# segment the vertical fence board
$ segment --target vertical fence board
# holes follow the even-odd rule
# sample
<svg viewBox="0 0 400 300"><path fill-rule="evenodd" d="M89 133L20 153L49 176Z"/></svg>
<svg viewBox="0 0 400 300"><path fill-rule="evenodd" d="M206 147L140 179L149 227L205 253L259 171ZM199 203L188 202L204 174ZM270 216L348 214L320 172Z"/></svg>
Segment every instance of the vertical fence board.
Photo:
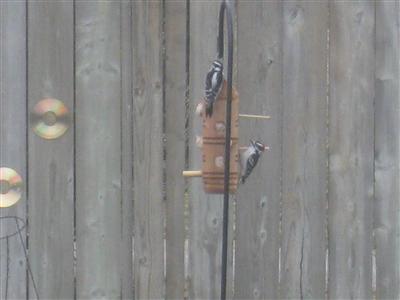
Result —
<svg viewBox="0 0 400 300"><path fill-rule="evenodd" d="M240 138L241 145L249 145L249 139L258 139L271 146L271 151L265 152L258 165L244 186L241 185L237 197L236 248L235 299L274 299L278 298L279 276L279 243L281 155L280 147L281 139L281 81L282 71L281 48L282 3L278 1L238 2L238 86L241 99L239 112L271 115L272 119L268 121L262 120L240 119Z"/></svg>
<svg viewBox="0 0 400 300"><path fill-rule="evenodd" d="M133 117L134 130L133 134L134 164L134 270L135 294L137 299L153 299L164 298L165 294L164 265L164 214L163 191L163 97L162 66L162 1L133 1L132 29L133 33Z"/></svg>
<svg viewBox="0 0 400 300"><path fill-rule="evenodd" d="M378 1L376 5L376 34L375 45L376 49L375 78L375 188L374 226L376 251L376 293L377 299L400 299L400 242L399 221L400 185L399 168L400 164L399 131L400 124L399 109L400 98L399 87L399 48L400 44L399 37L399 12L399 1Z"/></svg>
<svg viewBox="0 0 400 300"><path fill-rule="evenodd" d="M222 237L222 196L204 194L201 179L184 180L181 175L189 157L190 170L201 167L201 150L195 146L196 135L201 135L201 120L192 113L203 95L205 75L216 53L219 1L76 1L75 20L73 0L65 1L1 1L0 6L0 167L12 167L23 177L26 189L20 202L12 208L1 209L0 216L18 216L29 221L29 256L40 299L77 298L137 299L182 298L219 299ZM236 258L229 256L229 265L235 261L235 298L325 298L325 277L326 217L328 212L329 281L328 298L372 298L372 257L374 232L376 256L376 297L380 299L400 298L399 145L399 37L400 9L398 1L336 1L298 2L273 0L238 2L238 46L237 77L242 113L271 114L271 121L241 120L241 146L251 138L260 139L271 147L236 197ZM0 298L36 298L32 282L28 277L23 249L18 235L0 242ZM57 98L65 103L77 122L58 140L45 140L33 134L30 114L36 102L48 97ZM184 198L190 197L188 290L185 286L184 247L185 243ZM76 292L74 285L74 223L77 235ZM14 222L1 223L1 235L14 229ZM233 269L229 266L228 283L229 297L232 289ZM74 63L75 67L76 102L74 98ZM327 49L328 25L330 29L330 45ZM230 224L234 221L231 201ZM187 106L189 83L191 104ZM278 257L281 240L281 265ZM229 248L233 233L230 227Z"/></svg>
<svg viewBox="0 0 400 300"><path fill-rule="evenodd" d="M0 217L16 216L25 220L26 216L26 150L26 22L26 4L22 2L0 2L0 167L8 167L17 171L23 179L24 186L22 197L18 203L8 208L0 208ZM26 298L26 261L19 234L6 239L0 240L0 299L21 299ZM3 219L0 223L0 239L17 230L15 221ZM24 229L21 233L25 245L26 233Z"/></svg>
<svg viewBox="0 0 400 300"><path fill-rule="evenodd" d="M215 299L220 297L221 258L222 240L222 209L223 197L219 195L208 195L204 193L202 179L190 179L190 194L189 249L189 297L193 299ZM191 110L190 152L190 169L201 169L201 151L195 144L196 135L201 135L201 119L193 114L196 104L203 98L205 77L211 63L217 56L216 42L217 38L219 2L199 1L191 1L190 6L190 88Z"/></svg>
<svg viewBox="0 0 400 300"><path fill-rule="evenodd" d="M374 94L374 2L331 2L330 7L330 42L330 94L329 117L329 250L329 297L346 299L353 298L367 299L372 297L372 219L374 140L374 114L373 110Z"/></svg>
<svg viewBox="0 0 400 300"><path fill-rule="evenodd" d="M29 255L34 278L36 282L40 298L46 299L67 298L72 298L74 294L73 253L73 222L74 196L73 147L74 130L72 122L67 132L60 138L53 140L45 140L34 134L31 125L29 129L29 189ZM56 2L28 1L28 107L30 113L35 104L43 98L55 98L61 100L68 108L72 115L74 110L73 103L74 98L73 55L73 1ZM29 297L36 297L32 284L30 284Z"/></svg>
<svg viewBox="0 0 400 300"><path fill-rule="evenodd" d="M121 191L121 82L121 58L120 49L121 45L120 20L120 2L76 2L76 171L76 223L77 245L77 298L102 298L113 299L120 298L124 272L120 268L120 262L129 262L131 258L128 252L127 257L120 257L120 246L124 244L122 232L122 211L124 207Z"/></svg>
<svg viewBox="0 0 400 300"><path fill-rule="evenodd" d="M297 3L285 2L283 13L284 26L283 49L283 152L282 199L282 267L281 297L285 299L290 298L309 298L320 299L325 297L325 253L326 239L325 232L326 182L327 178L326 165L327 156L326 147L326 81L328 10L328 5L327 1Z"/></svg>
<svg viewBox="0 0 400 300"><path fill-rule="evenodd" d="M165 2L165 63L165 118L166 126L165 130L166 146L166 196L166 299L182 299L184 295L184 243L185 239L184 208L185 181L182 176L182 171L185 167L186 133L185 129L186 119L186 93L187 89L186 56L186 42L187 0L183 0L174 2L168 1Z"/></svg>
<svg viewBox="0 0 400 300"><path fill-rule="evenodd" d="M121 211L122 217L121 231L122 239L120 266L121 270L121 299L133 299L134 292L133 287L133 260L132 256L133 216L133 141L132 90L132 5L131 1L121 1L121 98L122 103L121 109L121 131L122 171L121 175L122 201Z"/></svg>

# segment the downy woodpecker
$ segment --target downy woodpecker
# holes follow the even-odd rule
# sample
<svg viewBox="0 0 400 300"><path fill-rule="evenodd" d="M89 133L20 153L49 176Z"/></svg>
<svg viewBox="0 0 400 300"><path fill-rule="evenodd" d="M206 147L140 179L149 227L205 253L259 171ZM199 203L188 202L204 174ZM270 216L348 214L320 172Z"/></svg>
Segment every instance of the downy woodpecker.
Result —
<svg viewBox="0 0 400 300"><path fill-rule="evenodd" d="M266 148L266 146L260 142L256 141L250 140L250 144L246 151L245 152L241 154L241 176L240 183L244 183L255 167L261 155Z"/></svg>
<svg viewBox="0 0 400 300"><path fill-rule="evenodd" d="M211 117L213 112L213 105L217 99L223 85L223 64L219 60L215 60L212 64L211 68L207 74L205 84L205 90L206 112L206 117Z"/></svg>

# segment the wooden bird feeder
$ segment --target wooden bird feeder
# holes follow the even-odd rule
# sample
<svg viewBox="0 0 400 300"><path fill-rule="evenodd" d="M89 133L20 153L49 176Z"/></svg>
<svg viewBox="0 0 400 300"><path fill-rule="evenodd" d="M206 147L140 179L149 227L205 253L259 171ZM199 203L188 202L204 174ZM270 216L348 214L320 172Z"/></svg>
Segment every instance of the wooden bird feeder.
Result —
<svg viewBox="0 0 400 300"><path fill-rule="evenodd" d="M202 169L193 171L183 171L183 177L202 177L204 186L204 192L214 194L220 194L224 193L224 159L226 132L226 123L227 82L225 80L223 86L219 95L213 106L213 113L211 117L206 116L204 111L205 103L203 99L197 112L202 119L202 136L201 141L198 146L202 148ZM270 116L239 114L239 96L235 87L232 87L231 116L230 168L229 183L229 193L236 193L239 181L239 151L247 150L247 147L239 147L239 117L259 119L270 119Z"/></svg>
<svg viewBox="0 0 400 300"><path fill-rule="evenodd" d="M224 193L224 154L225 148L226 120L227 83L225 80L222 89L213 107L213 113L211 117L207 117L203 110L200 115L202 119L202 171L184 171L183 175L187 177L202 177L204 186L205 193ZM238 162L239 156L239 147L238 143L239 137L239 96L236 89L233 86L231 108L232 106L231 117L232 122L231 129L231 141L230 164L229 189L229 193L235 193L237 190L239 178Z"/></svg>
<svg viewBox="0 0 400 300"><path fill-rule="evenodd" d="M224 80L222 89L213 105L213 113L211 117L206 115L204 110L205 106L205 101L203 100L200 106L196 111L202 119L202 137L199 145L202 149L202 169L193 171L183 171L183 177L202 177L204 186L204 192L209 193L224 194L224 206L226 206L229 198L229 194L237 191L239 180L239 151L247 149L247 147L239 147L239 117L258 119L270 119L270 116L266 116L243 114L239 114L239 95L232 83L233 79L233 19L234 9L229 0L222 0L219 16L219 32L217 41L218 59L222 61L224 54L224 15L227 14L228 44L227 80ZM230 158L225 160L225 154ZM230 142L230 147L226 146ZM230 115L226 113L230 111Z"/></svg>

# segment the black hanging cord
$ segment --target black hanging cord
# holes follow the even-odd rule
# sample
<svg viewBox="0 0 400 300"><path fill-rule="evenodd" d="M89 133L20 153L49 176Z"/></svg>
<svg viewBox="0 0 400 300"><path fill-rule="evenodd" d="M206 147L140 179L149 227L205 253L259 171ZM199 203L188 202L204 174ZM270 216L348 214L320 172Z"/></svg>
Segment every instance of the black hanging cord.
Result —
<svg viewBox="0 0 400 300"><path fill-rule="evenodd" d="M6 239L7 251L7 267L6 276L5 297L6 300L8 296L8 290L9 256L9 239L14 236L18 235L23 249L26 262L26 266L33 284L33 286L37 299L39 300L39 295L38 291L33 275L30 265L30 262L28 256L27 250L25 246L23 237L22 236L22 232L26 227L26 223L22 218L15 216L0 216L0 228L2 220L15 220L16 230L10 233L7 233L3 236L0 235L0 240Z"/></svg>
<svg viewBox="0 0 400 300"><path fill-rule="evenodd" d="M21 228L19 227L18 218L16 217L14 217L15 219L17 231L20 239L21 244L23 248L26 261L27 269L31 278L33 285L33 286L37 299L38 300L40 299L39 296L38 290L34 279L33 273L30 266L30 263L28 255L21 232ZM24 226L25 228L25 223Z"/></svg>
<svg viewBox="0 0 400 300"><path fill-rule="evenodd" d="M229 208L229 190L230 168L231 124L231 106L232 96L233 64L233 18L234 8L229 0L224 0L221 4L219 15L219 33L217 42L218 54L218 59L222 60L224 55L224 15L226 12L227 18L228 44L227 78L227 92L226 115L226 130L225 141L224 164L224 191L223 214L223 230L222 251L221 294L221 299L226 299L227 260L228 240Z"/></svg>

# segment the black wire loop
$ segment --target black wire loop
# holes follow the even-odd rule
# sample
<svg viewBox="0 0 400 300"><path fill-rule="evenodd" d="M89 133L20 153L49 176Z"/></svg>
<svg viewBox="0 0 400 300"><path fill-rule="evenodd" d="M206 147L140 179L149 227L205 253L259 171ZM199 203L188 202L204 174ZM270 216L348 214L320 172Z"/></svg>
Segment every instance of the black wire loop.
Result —
<svg viewBox="0 0 400 300"><path fill-rule="evenodd" d="M34 279L33 273L30 266L30 261L28 256L28 252L26 248L24 239L22 235L22 231L26 228L26 222L22 218L15 216L0 216L0 229L2 221L15 220L15 231L6 234L2 236L0 236L0 240L6 239L7 251L7 268L5 292L5 299L7 299L8 293L8 279L9 263L10 259L9 254L9 239L14 236L18 235L21 245L23 249L26 262L27 271L31 279L36 296L37 299L40 300L39 295L35 280Z"/></svg>
<svg viewBox="0 0 400 300"><path fill-rule="evenodd" d="M15 231L10 232L3 235L2 236L3 232L1 232L0 236L0 240L5 239L7 239L16 235L20 233L24 230L26 225L25 221L21 218L16 216L0 216L0 228L3 226L5 226L5 223L1 224L3 220L5 221L10 220L14 220L16 223L16 227Z"/></svg>
<svg viewBox="0 0 400 300"><path fill-rule="evenodd" d="M227 74L227 91L226 114L226 130L225 141L224 164L224 191L223 214L223 230L221 276L221 299L226 299L227 260L227 248L229 216L229 188L230 166L230 151L231 129L231 113L233 71L233 20L234 8L229 0L225 0L221 3L219 15L219 32L217 42L218 59L223 60L224 54L224 16L226 12L227 23L228 43Z"/></svg>

